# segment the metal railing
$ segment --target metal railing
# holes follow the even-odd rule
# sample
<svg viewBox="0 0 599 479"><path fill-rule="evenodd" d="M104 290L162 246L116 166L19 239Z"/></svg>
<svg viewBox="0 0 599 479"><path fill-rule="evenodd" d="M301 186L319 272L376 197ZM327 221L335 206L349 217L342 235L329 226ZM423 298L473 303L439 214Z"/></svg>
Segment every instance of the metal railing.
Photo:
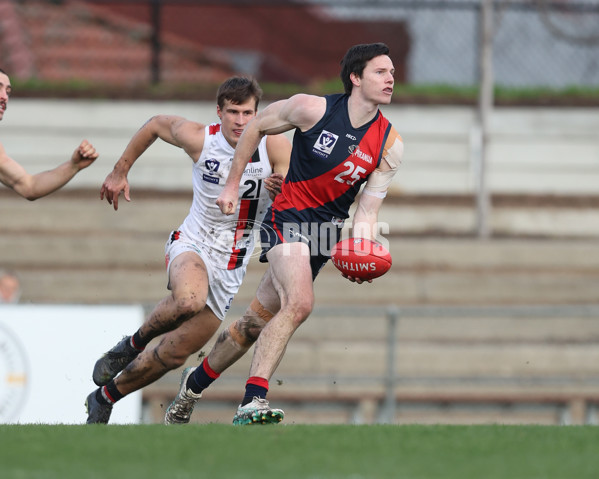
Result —
<svg viewBox="0 0 599 479"><path fill-rule="evenodd" d="M487 376L449 377L440 375L436 377L403 377L398 372L398 359L402 341L399 328L401 320L435 318L448 321L467 318L522 319L539 321L539 332L543 329L542 321L550 319L586 319L599 320L599 304L579 305L490 305L474 306L452 305L406 306L389 305L376 307L364 306L316 306L309 322L318 322L319 318L332 317L364 317L368 322L382 317L387 323L385 335L378 343L386 347L386 362L384 370L368 376L353 375L340 375L321 377L306 375L290 378L286 374L286 381L304 385L307 392L281 396L296 403L313 403L314 407L323 402L345 408L353 408L352 421L362 422L361 407L366 400L376 404L375 422L387 424L396 423L406 410L455 408L474 411L483 409L496 410L550 412L555 414L557 424L585 423L594 424L598 423L599 387L599 375L585 377L584 382L590 391L579 391L580 378L549 374L537 377L491 377ZM334 395L328 400L325 394L311 394L310 390L316 384L333 382L363 386L364 393ZM406 390L415 385L422 386L437 385L436 391L414 393ZM448 385L453 392L439 393L439 385ZM381 395L368 393L372 388L385 391ZM226 382L241 382L239 377L227 377ZM490 385L503 390L499 393L488 391ZM596 341L599 347L599 338L589 337L590 342ZM231 311L233 317L241 311ZM465 387L463 391L454 392L461 387ZM351 406L353 394L355 403ZM564 346L556 343L557 348Z"/></svg>

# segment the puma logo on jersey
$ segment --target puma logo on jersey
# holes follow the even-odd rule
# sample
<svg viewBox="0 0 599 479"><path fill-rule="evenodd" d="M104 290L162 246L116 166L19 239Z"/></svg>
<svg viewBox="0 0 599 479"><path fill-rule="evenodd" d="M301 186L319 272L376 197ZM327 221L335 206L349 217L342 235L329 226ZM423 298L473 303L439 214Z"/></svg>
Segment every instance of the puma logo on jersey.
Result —
<svg viewBox="0 0 599 479"><path fill-rule="evenodd" d="M369 155L361 151L358 145L351 145L348 149L349 153L353 156L355 156L370 164L372 164L373 160L372 156Z"/></svg>

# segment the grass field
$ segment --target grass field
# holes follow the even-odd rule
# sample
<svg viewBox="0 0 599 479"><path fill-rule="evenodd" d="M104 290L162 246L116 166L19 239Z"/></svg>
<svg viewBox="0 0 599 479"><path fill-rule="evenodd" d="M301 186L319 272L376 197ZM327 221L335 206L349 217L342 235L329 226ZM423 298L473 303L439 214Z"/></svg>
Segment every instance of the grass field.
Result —
<svg viewBox="0 0 599 479"><path fill-rule="evenodd" d="M0 425L0 476L4 479L166 478L173 479L196 478L315 478L436 478L453 479L482 478L487 479L550 478L578 479L599 477L599 428L591 426L572 427L534 426L391 426L287 425L247 427L210 424L173 427L157 425L124 426L84 425Z"/></svg>

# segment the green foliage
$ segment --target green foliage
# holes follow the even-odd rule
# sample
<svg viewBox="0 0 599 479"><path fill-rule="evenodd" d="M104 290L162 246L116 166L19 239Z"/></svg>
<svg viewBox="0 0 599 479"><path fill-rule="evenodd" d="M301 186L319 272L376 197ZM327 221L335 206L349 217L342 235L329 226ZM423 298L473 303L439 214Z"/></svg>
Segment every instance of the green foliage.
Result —
<svg viewBox="0 0 599 479"><path fill-rule="evenodd" d="M219 84L141 84L117 87L77 80L65 82L44 82L33 78L26 80L13 80L14 95L20 97L57 98L139 99L154 100L186 100L213 101ZM573 86L557 89L545 87L531 88L510 88L498 86L494 91L495 104L499 106L503 105L542 106L599 106L599 88ZM426 104L461 104L476 105L478 97L478 86L458 86L443 84L422 84L414 85L397 83L395 89L393 101L397 103ZM343 92L343 87L339 78L305 85L267 82L261 83L266 101L278 100L299 93L307 93L319 95Z"/></svg>
<svg viewBox="0 0 599 479"><path fill-rule="evenodd" d="M0 463L3 477L14 479L77 479L113 477L186 479L191 478L263 479L280 478L369 478L428 478L459 479L470 478L500 479L511 478L576 479L595 478L599 469L599 456L596 452L599 431L597 427L509 426L415 426L288 425L243 427L214 424L177 427L156 425L126 426L0 425Z"/></svg>
<svg viewBox="0 0 599 479"><path fill-rule="evenodd" d="M599 106L599 88L573 86L557 89L546 87L527 88L495 86L494 91L494 103L499 106ZM394 101L402 103L431 104L464 104L477 105L479 91L477 86L457 86L442 84L423 84L417 85L395 84Z"/></svg>

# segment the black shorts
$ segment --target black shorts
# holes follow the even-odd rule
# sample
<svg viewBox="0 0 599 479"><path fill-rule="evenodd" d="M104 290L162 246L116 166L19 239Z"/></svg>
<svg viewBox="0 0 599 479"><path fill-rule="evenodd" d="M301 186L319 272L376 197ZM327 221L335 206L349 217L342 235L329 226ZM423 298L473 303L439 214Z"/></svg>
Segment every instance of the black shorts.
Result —
<svg viewBox="0 0 599 479"><path fill-rule="evenodd" d="M311 217L302 210L302 219L291 210L273 211L271 206L266 214L260 231L262 251L260 258L260 262L268 262L266 255L271 248L278 244L296 242L300 241L308 245L310 249L310 262L312 273L312 279L314 280L322 268L330 258L331 249L340 239L344 221L338 223L327 222Z"/></svg>

